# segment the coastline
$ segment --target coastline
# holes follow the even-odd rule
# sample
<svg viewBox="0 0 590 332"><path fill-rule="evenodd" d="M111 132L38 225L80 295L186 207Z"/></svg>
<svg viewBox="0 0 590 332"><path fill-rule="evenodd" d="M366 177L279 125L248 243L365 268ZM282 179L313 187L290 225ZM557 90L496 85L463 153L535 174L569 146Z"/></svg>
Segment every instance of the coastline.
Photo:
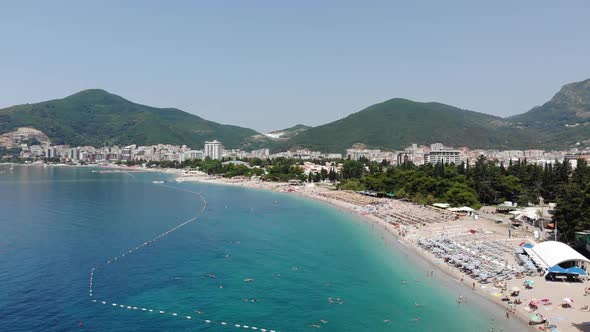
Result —
<svg viewBox="0 0 590 332"><path fill-rule="evenodd" d="M390 238L395 248L405 251L410 255L415 254L420 257L420 264L436 271L436 278L440 280L441 285L458 285L460 295L473 299L477 298L476 302L485 311L501 313L509 307L500 300L500 289L490 284L482 285L472 288L472 279L457 269L448 265L429 251L418 245L417 240L422 237L428 238L436 234L433 226L448 226L447 232L458 224L476 228L476 222L471 218L464 217L452 222L440 222L432 225L394 226L373 210L368 210L363 199L356 204L333 197L325 193L339 193L320 186L311 185L299 186L292 186L286 183L251 181L251 179L214 177L199 172L189 173L176 169L151 169L111 165L107 166L87 165L51 165L51 167L79 167L94 168L107 173L117 173L140 172L159 173L168 177L165 181L188 182L239 187L288 194L323 204L347 213L353 214L361 221L373 225L376 232L380 232ZM564 309L558 307L561 298L568 296L575 297L577 306L586 303L586 299L578 298L579 293L571 291L577 287L563 288L569 284L560 285L543 282L541 277L529 277L538 283L534 290L523 291L523 304L514 313L510 312L510 319L517 319L523 327L518 330L535 331L541 330L541 325L528 326L529 319L534 312L528 309L528 300L550 297L556 302L554 307L541 307L538 312L559 323L559 332L590 331L587 315L576 308ZM484 218L479 219L479 224L486 223L482 228L477 228L478 232L495 227L493 220ZM509 284L521 286L521 280L514 280ZM514 241L527 241L526 236L516 240L513 233ZM495 239L503 235L498 232L491 237ZM494 312L491 305L495 306L500 310ZM39 167L41 165L22 165ZM548 317L553 314L558 316ZM413 203L402 203L408 205Z"/></svg>
<svg viewBox="0 0 590 332"><path fill-rule="evenodd" d="M452 269L447 264L439 264L439 259L421 248L414 242L400 235L398 229L384 220L372 214L364 213L358 210L359 206L343 201L322 196L316 192L322 192L327 189L311 190L300 190L288 192L285 189L289 187L289 183L276 183L245 181L233 181L229 179L221 178L212 178L201 175L202 176L179 177L175 178L177 182L189 182L240 187L253 189L292 194L302 198L330 206L344 212L352 214L364 222L381 228L398 243L401 248L409 253L417 254L422 262L430 267L435 271L442 272L443 278L447 278L449 282L456 282L465 292L465 294L473 294L487 303L495 306L501 310L506 310L506 305L497 298L490 297L480 288L472 289L469 281L464 279L459 271ZM517 318L528 331L537 331L536 327L528 325L529 320L527 315L518 311L514 314L510 313L510 318Z"/></svg>

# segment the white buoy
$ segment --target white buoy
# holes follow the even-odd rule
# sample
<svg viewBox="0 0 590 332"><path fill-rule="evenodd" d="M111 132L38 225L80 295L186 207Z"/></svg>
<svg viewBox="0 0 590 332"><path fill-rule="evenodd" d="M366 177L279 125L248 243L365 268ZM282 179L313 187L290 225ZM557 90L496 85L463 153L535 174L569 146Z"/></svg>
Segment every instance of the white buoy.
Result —
<svg viewBox="0 0 590 332"><path fill-rule="evenodd" d="M106 301L103 301L100 303L105 304L106 304Z"/></svg>
<svg viewBox="0 0 590 332"><path fill-rule="evenodd" d="M97 300L92 300L92 302L97 302Z"/></svg>
<svg viewBox="0 0 590 332"><path fill-rule="evenodd" d="M152 312L153 312L153 309L150 309L147 311Z"/></svg>
<svg viewBox="0 0 590 332"><path fill-rule="evenodd" d="M142 311L147 311L147 309L145 308L141 308Z"/></svg>
<svg viewBox="0 0 590 332"><path fill-rule="evenodd" d="M212 321L208 320L205 320L206 323L210 323Z"/></svg>
<svg viewBox="0 0 590 332"><path fill-rule="evenodd" d="M235 327L240 328L241 326L239 324L235 324Z"/></svg>
<svg viewBox="0 0 590 332"><path fill-rule="evenodd" d="M193 318L190 316L186 316L186 318L190 320L191 319Z"/></svg>
<svg viewBox="0 0 590 332"><path fill-rule="evenodd" d="M172 313L173 316L177 316L177 313Z"/></svg>
<svg viewBox="0 0 590 332"><path fill-rule="evenodd" d="M162 311L159 311L160 314L164 314L166 312Z"/></svg>

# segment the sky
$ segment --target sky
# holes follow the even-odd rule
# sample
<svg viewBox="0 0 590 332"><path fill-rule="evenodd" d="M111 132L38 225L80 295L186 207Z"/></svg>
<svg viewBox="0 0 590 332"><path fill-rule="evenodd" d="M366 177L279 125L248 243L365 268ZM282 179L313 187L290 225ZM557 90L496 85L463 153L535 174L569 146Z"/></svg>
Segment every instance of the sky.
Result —
<svg viewBox="0 0 590 332"><path fill-rule="evenodd" d="M48 1L2 1L0 5L0 108L64 97L84 89L101 88L135 102L158 107L175 107L213 121L247 127L263 132L299 124L318 125L330 122L379 102L398 97L421 101L436 101L462 108L502 116L518 114L547 101L565 84L590 78L590 2L582 0L560 1L308 1L223 1L121 1Z"/></svg>

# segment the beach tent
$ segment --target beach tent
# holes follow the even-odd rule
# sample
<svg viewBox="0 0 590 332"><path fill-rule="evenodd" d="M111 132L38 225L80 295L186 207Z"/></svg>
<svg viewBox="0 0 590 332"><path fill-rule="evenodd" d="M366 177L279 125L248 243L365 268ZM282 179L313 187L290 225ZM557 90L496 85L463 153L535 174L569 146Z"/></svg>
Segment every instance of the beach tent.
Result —
<svg viewBox="0 0 590 332"><path fill-rule="evenodd" d="M442 209L446 209L450 207L450 205L446 203L433 203L435 204L431 204L435 207L441 208Z"/></svg>
<svg viewBox="0 0 590 332"><path fill-rule="evenodd" d="M590 260L569 246L564 243L556 241L545 241L534 246L530 250L534 258L538 258L543 264L546 269L567 263L572 264L583 262L590 263Z"/></svg>

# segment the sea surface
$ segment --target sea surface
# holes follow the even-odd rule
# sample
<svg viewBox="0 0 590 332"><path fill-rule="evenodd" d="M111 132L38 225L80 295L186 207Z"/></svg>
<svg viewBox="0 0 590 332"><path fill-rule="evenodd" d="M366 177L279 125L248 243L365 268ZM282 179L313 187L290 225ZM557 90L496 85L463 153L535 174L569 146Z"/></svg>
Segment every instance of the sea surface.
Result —
<svg viewBox="0 0 590 332"><path fill-rule="evenodd" d="M90 168L18 166L13 173L0 174L0 331L222 331L262 329L280 331L356 331L470 331L521 331L525 328L513 319L506 320L501 309L473 294L437 270L432 278L426 274L434 269L391 237L382 237L380 230L354 215L314 201L290 195L236 187L190 183L153 184L152 180L171 180L167 175L156 173L99 172ZM107 260L121 255L196 215L204 204L194 192L200 192L208 203L205 212L193 222L110 264L105 264ZM89 297L89 273L98 266L93 277L93 297ZM464 296L467 303L457 304L458 295Z"/></svg>

